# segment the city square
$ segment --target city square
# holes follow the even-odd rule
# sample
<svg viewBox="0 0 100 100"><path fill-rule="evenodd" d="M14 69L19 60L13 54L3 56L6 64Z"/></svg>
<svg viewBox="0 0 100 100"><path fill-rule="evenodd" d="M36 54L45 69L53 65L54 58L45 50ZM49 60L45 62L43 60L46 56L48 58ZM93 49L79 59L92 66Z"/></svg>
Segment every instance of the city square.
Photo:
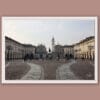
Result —
<svg viewBox="0 0 100 100"><path fill-rule="evenodd" d="M48 53L47 54L46 49L43 45L39 45L37 48L31 45L25 45L24 43L25 49L28 51L21 50L20 50L21 52L17 51L16 52L11 50L11 48L9 48L9 43L11 46L11 41L18 44L16 44L17 45L23 45L19 43L7 37L6 36L7 46L8 44L7 48L8 50L6 54L6 62L7 60L6 67L6 79L9 80L9 79L12 80L14 79L19 80L17 79L26 80L83 80L81 79L88 80L92 80L94 79L94 51L92 50L88 52L90 52L92 51L93 53L87 53L91 55L80 54L76 55L77 53L76 46L67 46L55 45L55 41L53 37L52 40L52 45L53 51L52 53L50 49ZM93 45L93 41L94 37L89 37L88 39L86 38L84 42L82 41L83 44L85 42L90 41L91 45ZM14 45L12 46L15 46L15 44ZM10 44L9 42L10 40ZM75 51L74 49L75 47ZM36 48L36 52L35 50ZM21 51L25 51L23 52ZM33 54L34 52L34 56Z"/></svg>
<svg viewBox="0 0 100 100"><path fill-rule="evenodd" d="M86 20L73 19L69 20L65 19L58 20L60 19L36 19L38 20L28 19L23 21L23 19L14 20L7 18L9 19L4 20L4 33L6 33L4 37L5 39L5 72L4 70L5 76L5 80L9 81L10 80L16 80L20 81L29 80L52 80L50 81L59 80L69 80L67 81L74 80L95 80L96 76L95 59L96 55L95 42L96 42L95 37L95 26L94 28L95 21L94 19ZM17 32L17 35L13 34L13 32ZM12 30L10 30L10 26L11 24ZM66 27L70 27L67 30ZM25 32L22 35L21 32ZM73 33L77 33L74 36ZM45 33L42 35L43 31ZM84 33L79 33L79 32L83 32ZM59 33L64 32L61 34ZM69 32L70 34L67 33Z"/></svg>

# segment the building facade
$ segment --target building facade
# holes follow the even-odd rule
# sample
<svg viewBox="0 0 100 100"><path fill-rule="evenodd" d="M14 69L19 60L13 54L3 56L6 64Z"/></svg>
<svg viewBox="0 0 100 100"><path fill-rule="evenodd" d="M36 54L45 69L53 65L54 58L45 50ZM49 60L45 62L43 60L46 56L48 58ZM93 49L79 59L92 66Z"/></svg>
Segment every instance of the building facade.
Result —
<svg viewBox="0 0 100 100"><path fill-rule="evenodd" d="M36 53L35 52L35 46L24 44L22 44L8 37L5 37L5 60L11 60L18 59L22 59L26 56L25 55L33 53L32 54Z"/></svg>
<svg viewBox="0 0 100 100"><path fill-rule="evenodd" d="M56 57L59 59L64 58L64 50L62 45L55 45L55 52L54 52Z"/></svg>
<svg viewBox="0 0 100 100"><path fill-rule="evenodd" d="M89 37L85 39L74 45L74 57L76 58L89 59L94 60L95 56L95 40L94 36L90 36L92 37Z"/></svg>
<svg viewBox="0 0 100 100"><path fill-rule="evenodd" d="M74 45L65 45L63 46L64 52L64 57L73 58L74 54Z"/></svg>

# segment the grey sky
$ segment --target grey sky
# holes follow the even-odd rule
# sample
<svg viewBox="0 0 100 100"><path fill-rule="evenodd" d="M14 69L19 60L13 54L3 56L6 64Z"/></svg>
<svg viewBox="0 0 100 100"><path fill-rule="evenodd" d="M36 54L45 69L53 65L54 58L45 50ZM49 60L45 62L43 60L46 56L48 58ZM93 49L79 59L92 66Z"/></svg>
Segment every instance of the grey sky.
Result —
<svg viewBox="0 0 100 100"><path fill-rule="evenodd" d="M56 44L67 45L75 43L89 36L93 36L95 33L95 20L93 19L73 19L75 18L71 19L61 18L60 19L52 18L47 19L43 18L44 19L40 18L40 19L29 18L15 17L17 18L9 17L3 19L2 26L2 30L5 35L14 39L22 43L26 43L36 45L42 44L46 45L47 49L49 46L51 49L51 40L53 36L55 38L55 42Z"/></svg>

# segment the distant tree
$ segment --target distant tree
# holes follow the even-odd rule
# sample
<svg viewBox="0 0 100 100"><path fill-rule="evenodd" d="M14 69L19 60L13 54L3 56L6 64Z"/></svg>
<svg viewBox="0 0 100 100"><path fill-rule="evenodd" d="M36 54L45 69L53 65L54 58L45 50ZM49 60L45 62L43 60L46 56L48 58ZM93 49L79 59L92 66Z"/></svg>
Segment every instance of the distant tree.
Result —
<svg viewBox="0 0 100 100"><path fill-rule="evenodd" d="M39 59L44 59L46 57L47 53L46 47L45 46L41 44L42 45L38 45L36 48L36 54L38 54L39 55ZM44 56L45 56L45 57L44 58Z"/></svg>

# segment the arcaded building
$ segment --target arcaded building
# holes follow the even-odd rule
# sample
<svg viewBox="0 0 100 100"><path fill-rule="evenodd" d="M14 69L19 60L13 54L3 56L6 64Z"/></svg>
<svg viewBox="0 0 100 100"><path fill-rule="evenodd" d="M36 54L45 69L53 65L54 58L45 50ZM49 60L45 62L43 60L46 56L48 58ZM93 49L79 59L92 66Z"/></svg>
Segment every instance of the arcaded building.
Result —
<svg viewBox="0 0 100 100"><path fill-rule="evenodd" d="M89 59L94 60L95 56L95 38L96 37L92 36L90 37L89 37L83 40L78 43L77 42L74 46L74 57L77 58Z"/></svg>
<svg viewBox="0 0 100 100"><path fill-rule="evenodd" d="M28 44L23 44L10 38L6 36L5 39L5 59L8 60L21 59L23 59L26 54L34 54L35 52L35 46Z"/></svg>

